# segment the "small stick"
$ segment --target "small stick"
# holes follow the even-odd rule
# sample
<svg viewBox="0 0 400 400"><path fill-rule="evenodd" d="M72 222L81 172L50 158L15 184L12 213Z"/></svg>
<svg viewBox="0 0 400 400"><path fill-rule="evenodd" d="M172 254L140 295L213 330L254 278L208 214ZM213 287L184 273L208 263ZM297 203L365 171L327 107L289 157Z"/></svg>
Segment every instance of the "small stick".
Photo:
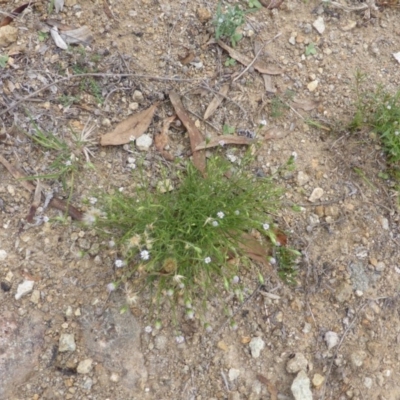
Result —
<svg viewBox="0 0 400 400"><path fill-rule="evenodd" d="M35 96L42 91L54 85L77 78L88 77L133 77L145 79L164 81L190 82L204 79L203 78L189 79L176 78L137 74L132 73L124 74L100 73L84 73L82 74L78 74L63 78L57 80L40 88L28 95L21 99L17 101L6 109L0 112L0 116L5 114L13 109L20 104Z"/></svg>
<svg viewBox="0 0 400 400"><path fill-rule="evenodd" d="M250 68L256 61L262 51L266 45L270 43L279 37L283 33L278 33L278 34L268 41L264 43L258 51L251 63L247 65L247 66L234 80L233 78L233 82L237 81L243 74L247 72Z"/></svg>

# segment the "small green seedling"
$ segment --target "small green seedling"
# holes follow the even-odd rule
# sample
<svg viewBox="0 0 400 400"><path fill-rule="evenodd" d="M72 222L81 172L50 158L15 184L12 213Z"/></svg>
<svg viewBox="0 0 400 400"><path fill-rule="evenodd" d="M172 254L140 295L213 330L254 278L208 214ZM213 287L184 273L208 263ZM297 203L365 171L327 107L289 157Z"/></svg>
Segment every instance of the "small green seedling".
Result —
<svg viewBox="0 0 400 400"><path fill-rule="evenodd" d="M317 49L315 47L314 43L310 43L310 44L306 46L305 53L306 56L313 55L317 54Z"/></svg>
<svg viewBox="0 0 400 400"><path fill-rule="evenodd" d="M226 7L226 12L222 11L221 3L219 3L217 7L216 17L213 22L215 26L215 37L218 41L221 38L229 39L233 47L242 39L243 35L236 30L245 23L245 16L247 12L241 9L239 5Z"/></svg>
<svg viewBox="0 0 400 400"><path fill-rule="evenodd" d="M257 0L248 0L248 4L250 8L254 8L259 9L262 7L261 3Z"/></svg>
<svg viewBox="0 0 400 400"><path fill-rule="evenodd" d="M228 57L224 64L227 68L228 67L236 65L236 60L232 58Z"/></svg>
<svg viewBox="0 0 400 400"><path fill-rule="evenodd" d="M6 66L9 59L10 58L6 55L2 56L0 56L0 68L5 68L5 66Z"/></svg>
<svg viewBox="0 0 400 400"><path fill-rule="evenodd" d="M45 32L39 31L38 34L38 39L40 42L44 42L49 36L49 34Z"/></svg>
<svg viewBox="0 0 400 400"><path fill-rule="evenodd" d="M229 126L231 125L224 124L223 127L223 134L226 135L230 135L235 133L235 127L233 126Z"/></svg>

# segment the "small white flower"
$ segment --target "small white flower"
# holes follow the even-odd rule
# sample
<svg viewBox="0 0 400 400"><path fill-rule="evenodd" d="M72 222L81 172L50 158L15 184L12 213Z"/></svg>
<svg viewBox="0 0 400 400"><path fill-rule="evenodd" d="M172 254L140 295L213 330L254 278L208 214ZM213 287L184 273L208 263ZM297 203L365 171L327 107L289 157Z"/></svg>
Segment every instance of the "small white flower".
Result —
<svg viewBox="0 0 400 400"><path fill-rule="evenodd" d="M65 163L66 166L71 166L72 164L71 160L67 160Z"/></svg>
<svg viewBox="0 0 400 400"><path fill-rule="evenodd" d="M240 213L239 209L238 211L237 209L234 213L235 215L239 215Z"/></svg>
<svg viewBox="0 0 400 400"><path fill-rule="evenodd" d="M112 240L111 239L108 243L108 246L111 248L115 247L115 242Z"/></svg>
<svg viewBox="0 0 400 400"><path fill-rule="evenodd" d="M264 223L263 225L263 229L266 230L267 230L271 227L270 226L268 223Z"/></svg>
<svg viewBox="0 0 400 400"><path fill-rule="evenodd" d="M194 311L192 309L188 309L190 310L187 310L186 314L188 319L193 319L194 317Z"/></svg>
<svg viewBox="0 0 400 400"><path fill-rule="evenodd" d="M399 135L399 131L395 131L394 133L397 137Z"/></svg>
<svg viewBox="0 0 400 400"><path fill-rule="evenodd" d="M168 289L166 293L168 295L166 296L172 297L174 293L174 290L172 289Z"/></svg>
<svg viewBox="0 0 400 400"><path fill-rule="evenodd" d="M116 283L112 282L108 284L107 283L107 288L108 292L110 292L114 291L117 287Z"/></svg>
<svg viewBox="0 0 400 400"><path fill-rule="evenodd" d="M178 337L177 335L175 339L178 344L180 344L184 342L185 340L184 336L180 335Z"/></svg>
<svg viewBox="0 0 400 400"><path fill-rule="evenodd" d="M179 274L175 275L174 274L173 281L179 284L179 282L180 284L182 280L186 278L185 277L181 275L177 275Z"/></svg>
<svg viewBox="0 0 400 400"><path fill-rule="evenodd" d="M221 147L223 147L225 145L225 141L221 140L218 142Z"/></svg>
<svg viewBox="0 0 400 400"><path fill-rule="evenodd" d="M123 192L124 191L124 187L120 187L118 190L119 192Z"/></svg>
<svg viewBox="0 0 400 400"><path fill-rule="evenodd" d="M217 227L219 225L218 221L214 221L216 220L212 221L212 226Z"/></svg>
<svg viewBox="0 0 400 400"><path fill-rule="evenodd" d="M123 268L121 267L125 266L125 262L123 260L119 259L118 258L115 262L115 266L118 268Z"/></svg>
<svg viewBox="0 0 400 400"><path fill-rule="evenodd" d="M224 219L225 214L221 211L217 213L218 218L222 219L223 217Z"/></svg>
<svg viewBox="0 0 400 400"><path fill-rule="evenodd" d="M232 331L233 330L237 330L238 328L238 326L236 322L234 321L233 321L230 326L231 326Z"/></svg>
<svg viewBox="0 0 400 400"><path fill-rule="evenodd" d="M226 156L231 163L235 163L237 159L237 157L235 155L231 154L227 154Z"/></svg>
<svg viewBox="0 0 400 400"><path fill-rule="evenodd" d="M140 252L140 255L141 259L146 261L147 260L150 258L150 255L148 251L146 250L144 250Z"/></svg>
<svg viewBox="0 0 400 400"><path fill-rule="evenodd" d="M208 323L207 322L204 326L207 333L211 333L213 329L212 328L210 324Z"/></svg>
<svg viewBox="0 0 400 400"><path fill-rule="evenodd" d="M231 281L233 283L231 284L235 284L239 283L240 279L238 276L234 276Z"/></svg>
<svg viewBox="0 0 400 400"><path fill-rule="evenodd" d="M293 151L292 154L291 154L294 160L297 160L298 156L297 152Z"/></svg>
<svg viewBox="0 0 400 400"><path fill-rule="evenodd" d="M180 289L184 289L185 288L185 284L182 282L178 284L178 286Z"/></svg>
<svg viewBox="0 0 400 400"><path fill-rule="evenodd" d="M260 121L260 125L264 125L263 126L267 125L267 121L264 119Z"/></svg>
<svg viewBox="0 0 400 400"><path fill-rule="evenodd" d="M218 22L221 23L223 22L223 18L222 17L218 19Z"/></svg>
<svg viewBox="0 0 400 400"><path fill-rule="evenodd" d="M43 216L43 222L45 222L45 223L49 221L49 216L48 218L45 214L45 216Z"/></svg>
<svg viewBox="0 0 400 400"><path fill-rule="evenodd" d="M151 333L152 331L152 327L150 326L146 326L144 329L145 332L147 333Z"/></svg>
<svg viewBox="0 0 400 400"><path fill-rule="evenodd" d="M204 260L205 263L208 264L211 262L211 258L210 257L206 257Z"/></svg>
<svg viewBox="0 0 400 400"><path fill-rule="evenodd" d="M276 263L276 259L274 257L270 257L269 261L271 265L275 265Z"/></svg>
<svg viewBox="0 0 400 400"><path fill-rule="evenodd" d="M97 203L98 199L94 197L89 197L89 199L88 199L90 203L90 204L95 205Z"/></svg>
<svg viewBox="0 0 400 400"><path fill-rule="evenodd" d="M391 108L390 104L389 106L388 104L387 109L390 110Z"/></svg>

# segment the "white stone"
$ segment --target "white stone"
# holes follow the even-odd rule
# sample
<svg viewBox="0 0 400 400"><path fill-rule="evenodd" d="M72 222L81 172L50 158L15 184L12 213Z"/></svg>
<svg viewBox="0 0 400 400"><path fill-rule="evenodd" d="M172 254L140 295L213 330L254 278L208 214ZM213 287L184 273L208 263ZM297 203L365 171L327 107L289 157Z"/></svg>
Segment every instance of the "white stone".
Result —
<svg viewBox="0 0 400 400"><path fill-rule="evenodd" d="M232 381L236 380L239 376L240 374L240 370L234 368L230 368L232 369L229 369L228 374L229 380Z"/></svg>
<svg viewBox="0 0 400 400"><path fill-rule="evenodd" d="M311 81L307 86L308 90L311 92L315 91L317 87L319 82L317 81L319 80L313 80L315 81Z"/></svg>
<svg viewBox="0 0 400 400"><path fill-rule="evenodd" d="M7 252L5 250L1 249L0 252L0 261L2 261L6 260L7 256Z"/></svg>
<svg viewBox="0 0 400 400"><path fill-rule="evenodd" d="M337 333L332 331L329 331L325 333L324 339L327 345L328 349L329 350L338 345L339 341L339 337Z"/></svg>
<svg viewBox="0 0 400 400"><path fill-rule="evenodd" d="M260 355L261 350L264 349L265 345L265 342L259 337L256 337L252 338L249 344L250 350L251 350L251 354L253 358L258 358Z"/></svg>
<svg viewBox="0 0 400 400"><path fill-rule="evenodd" d="M310 384L310 380L307 375L305 371L301 370L298 374L294 380L291 386L291 390L295 400L313 400L312 391L311 393Z"/></svg>
<svg viewBox="0 0 400 400"><path fill-rule="evenodd" d="M297 184L300 186L304 186L309 180L309 176L305 173L303 171L299 171L297 175Z"/></svg>
<svg viewBox="0 0 400 400"><path fill-rule="evenodd" d="M79 362L78 366L77 367L77 372L80 374L87 374L91 372L92 368L93 360L91 359L86 359L84 360Z"/></svg>
<svg viewBox="0 0 400 400"><path fill-rule="evenodd" d="M363 381L365 387L369 389L373 388L372 387L373 381L370 377L365 377L364 379L364 383Z"/></svg>
<svg viewBox="0 0 400 400"><path fill-rule="evenodd" d="M136 147L141 151L149 151L150 147L151 147L153 142L153 138L149 135L148 134L144 134L142 135L136 139Z"/></svg>
<svg viewBox="0 0 400 400"><path fill-rule="evenodd" d="M36 282L29 280L25 280L24 282L18 285L17 292L15 295L15 299L18 300L24 296L24 295L28 294L33 290L34 284Z"/></svg>
<svg viewBox="0 0 400 400"><path fill-rule="evenodd" d="M323 34L325 30L325 26L323 17L320 16L314 21L313 26L319 34Z"/></svg>
<svg viewBox="0 0 400 400"><path fill-rule="evenodd" d="M315 188L312 193L308 200L311 202L315 202L320 199L323 195L324 194L324 190L321 188Z"/></svg>
<svg viewBox="0 0 400 400"><path fill-rule="evenodd" d="M135 90L132 97L135 102L140 103L144 101L144 97L141 91L137 90Z"/></svg>
<svg viewBox="0 0 400 400"><path fill-rule="evenodd" d="M65 333L61 335L59 339L59 352L75 351L76 350L76 346L74 336L74 334L69 334Z"/></svg>

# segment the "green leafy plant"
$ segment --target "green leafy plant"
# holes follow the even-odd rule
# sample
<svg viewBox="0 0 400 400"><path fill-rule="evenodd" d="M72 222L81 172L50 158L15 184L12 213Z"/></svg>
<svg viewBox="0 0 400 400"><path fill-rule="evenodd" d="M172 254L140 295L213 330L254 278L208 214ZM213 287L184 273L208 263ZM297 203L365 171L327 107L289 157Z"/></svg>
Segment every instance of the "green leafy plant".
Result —
<svg viewBox="0 0 400 400"><path fill-rule="evenodd" d="M38 32L38 40L41 42L46 41L49 36L49 34L45 32L39 31Z"/></svg>
<svg viewBox="0 0 400 400"><path fill-rule="evenodd" d="M232 58L228 57L224 64L227 68L228 67L236 65L236 60Z"/></svg>
<svg viewBox="0 0 400 400"><path fill-rule="evenodd" d="M245 23L245 16L247 12L241 9L239 5L232 6L228 6L223 13L221 3L219 3L217 7L216 15L213 21L215 28L215 37L218 41L221 38L225 38L229 39L233 47L242 39L243 35L236 30Z"/></svg>
<svg viewBox="0 0 400 400"><path fill-rule="evenodd" d="M317 49L315 47L314 43L311 43L307 45L305 50L305 54L306 56L313 55L317 54Z"/></svg>
<svg viewBox="0 0 400 400"><path fill-rule="evenodd" d="M235 133L235 127L233 126L227 125L229 124L224 124L223 127L223 134L226 135L230 135Z"/></svg>
<svg viewBox="0 0 400 400"><path fill-rule="evenodd" d="M378 136L388 157L388 161L393 164L400 162L400 90L393 94L388 93L381 85L374 91L363 90L363 83L366 76L357 71L356 78L356 112L350 125L350 129L355 130L365 127L371 128Z"/></svg>
<svg viewBox="0 0 400 400"><path fill-rule="evenodd" d="M264 260L268 259L268 251L277 245L272 214L279 205L280 191L270 178L260 178L255 176L249 167L250 157L244 157L240 166L235 167L221 156L213 156L208 162L205 177L201 175L191 162L187 163L184 170L178 169L174 190L169 179L161 179L157 187L162 190L149 191L147 182L142 183L132 197L119 192L103 197L103 216L96 210L95 217L88 215L88 222L96 221L96 226L108 236L113 235L120 253L116 263L117 268L124 266L125 271L119 279L109 285L109 290L115 290L121 283L133 280L133 286L140 288L151 287L152 303L156 308L166 301L172 304L185 304L187 315L192 315L195 309L193 304L198 301L204 304L209 294L215 292L220 282L228 292L233 291L239 298L244 297L237 278L247 269L262 282L263 278L262 270L250 260L253 246L259 246L265 251ZM289 261L285 259L282 265L289 265Z"/></svg>
<svg viewBox="0 0 400 400"><path fill-rule="evenodd" d="M0 56L0 68L5 68L5 66L6 66L9 59L10 58L6 55L2 56Z"/></svg>
<svg viewBox="0 0 400 400"><path fill-rule="evenodd" d="M262 7L261 3L257 0L248 0L248 4L250 8L254 8L259 9Z"/></svg>

